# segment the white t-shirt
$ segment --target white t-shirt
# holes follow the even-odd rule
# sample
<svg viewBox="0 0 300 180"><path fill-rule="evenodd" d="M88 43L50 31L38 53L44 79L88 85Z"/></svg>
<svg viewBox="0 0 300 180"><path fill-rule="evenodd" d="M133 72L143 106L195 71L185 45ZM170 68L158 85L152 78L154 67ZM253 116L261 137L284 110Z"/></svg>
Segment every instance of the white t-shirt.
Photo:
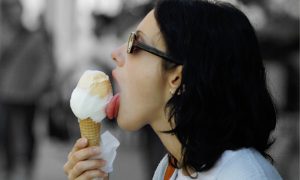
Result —
<svg viewBox="0 0 300 180"><path fill-rule="evenodd" d="M209 171L198 173L197 180L283 180L279 174L276 169L272 166L270 162L262 156L259 152L252 148L243 148L235 151L230 150L226 150L222 155L213 168L212 167ZM168 156L166 155L161 161L158 166L153 177L153 180L163 180L166 169L168 165ZM182 169L176 169L172 176L170 180L191 180L191 178L182 174Z"/></svg>

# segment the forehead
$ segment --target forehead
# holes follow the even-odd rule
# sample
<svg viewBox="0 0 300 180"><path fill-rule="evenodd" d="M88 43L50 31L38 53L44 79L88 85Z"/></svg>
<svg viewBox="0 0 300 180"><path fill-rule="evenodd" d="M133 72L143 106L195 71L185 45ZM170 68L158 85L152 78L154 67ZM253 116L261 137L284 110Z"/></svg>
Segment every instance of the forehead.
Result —
<svg viewBox="0 0 300 180"><path fill-rule="evenodd" d="M151 43L155 45L162 46L164 46L164 42L158 25L156 20L154 16L154 10L151 10L144 18L140 23L137 28L137 30L141 31L143 36L145 36L145 39L147 39L151 40Z"/></svg>

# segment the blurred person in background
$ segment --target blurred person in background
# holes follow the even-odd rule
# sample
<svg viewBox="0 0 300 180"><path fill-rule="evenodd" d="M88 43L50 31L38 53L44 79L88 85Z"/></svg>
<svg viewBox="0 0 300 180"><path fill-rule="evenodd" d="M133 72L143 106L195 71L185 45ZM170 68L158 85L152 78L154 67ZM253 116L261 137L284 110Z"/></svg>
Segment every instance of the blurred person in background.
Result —
<svg viewBox="0 0 300 180"><path fill-rule="evenodd" d="M116 118L119 126L124 129L133 131L140 129L146 125L150 125L164 145L168 153L159 164L153 176L153 180L170 179L197 179L202 180L211 179L238 180L242 179L269 180L278 180L282 179L276 169L271 165L272 159L266 152L274 141L270 136L276 125L276 111L271 97L267 88L265 70L260 53L255 32L248 19L241 11L227 3L208 1L159 0L155 7L141 22L138 26L136 32L130 34L129 41L112 52L112 58L117 65L112 74L119 84L121 92L115 96L107 108L108 118ZM87 139L81 138L75 144L64 167L69 179L91 179L97 177L105 177L109 175L99 169L106 163L102 160L89 159L101 151L96 147L87 147Z"/></svg>
<svg viewBox="0 0 300 180"><path fill-rule="evenodd" d="M30 169L33 164L35 159L36 147L34 133L34 123L37 106L40 99L49 86L53 71L54 65L50 55L51 51L48 45L47 39L43 31L38 31L32 32L25 28L22 23L22 5L19 0L0 0L0 9L1 17L0 21L1 25L0 40L1 44L0 55L0 94L1 112L2 112L0 121L3 126L3 141L1 141L1 147L4 151L4 155L1 159L5 161L5 169L9 176L14 169L16 165L23 164Z"/></svg>

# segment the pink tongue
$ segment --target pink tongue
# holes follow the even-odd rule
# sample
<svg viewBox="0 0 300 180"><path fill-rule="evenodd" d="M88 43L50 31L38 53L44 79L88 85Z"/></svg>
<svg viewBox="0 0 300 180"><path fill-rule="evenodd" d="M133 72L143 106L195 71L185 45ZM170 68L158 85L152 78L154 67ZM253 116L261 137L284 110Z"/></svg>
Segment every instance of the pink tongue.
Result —
<svg viewBox="0 0 300 180"><path fill-rule="evenodd" d="M106 114L108 118L108 119L112 119L117 117L119 108L120 101L120 97L119 93L115 95L114 96L109 103L106 108Z"/></svg>

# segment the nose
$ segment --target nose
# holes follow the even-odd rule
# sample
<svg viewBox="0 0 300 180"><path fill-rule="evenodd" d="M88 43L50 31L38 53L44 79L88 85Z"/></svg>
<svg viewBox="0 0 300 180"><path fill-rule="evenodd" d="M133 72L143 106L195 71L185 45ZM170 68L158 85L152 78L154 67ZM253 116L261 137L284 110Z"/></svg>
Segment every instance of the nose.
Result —
<svg viewBox="0 0 300 180"><path fill-rule="evenodd" d="M123 66L125 62L125 58L124 51L125 44L115 49L111 54L112 60L114 60L117 65L117 66L121 67Z"/></svg>

